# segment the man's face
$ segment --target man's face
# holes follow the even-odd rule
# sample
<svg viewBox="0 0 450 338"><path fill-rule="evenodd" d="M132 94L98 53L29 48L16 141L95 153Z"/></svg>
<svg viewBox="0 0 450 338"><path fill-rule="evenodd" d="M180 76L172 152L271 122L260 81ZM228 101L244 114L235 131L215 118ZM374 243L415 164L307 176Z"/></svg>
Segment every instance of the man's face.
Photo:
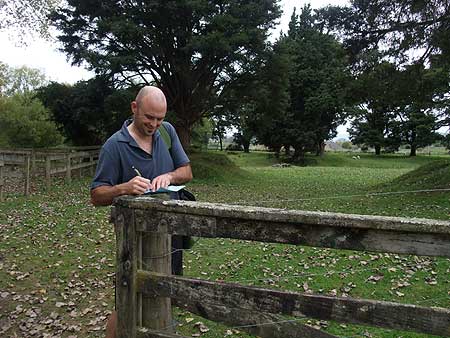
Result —
<svg viewBox="0 0 450 338"><path fill-rule="evenodd" d="M160 127L165 117L166 113L166 108L163 106L154 105L147 101L144 101L139 104L136 102L132 102L132 108L134 115L134 123L138 132L143 136L150 136L154 134L156 130Z"/></svg>

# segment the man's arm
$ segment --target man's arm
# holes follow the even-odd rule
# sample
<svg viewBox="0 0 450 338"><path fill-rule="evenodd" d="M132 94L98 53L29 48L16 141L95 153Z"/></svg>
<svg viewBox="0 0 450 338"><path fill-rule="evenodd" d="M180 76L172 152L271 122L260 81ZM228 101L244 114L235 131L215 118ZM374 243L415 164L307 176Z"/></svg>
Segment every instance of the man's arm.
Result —
<svg viewBox="0 0 450 338"><path fill-rule="evenodd" d="M186 183L192 180L193 176L190 164L187 164L179 167L173 171L159 176L153 179L152 184L152 190L155 191L162 187L165 188L171 184L174 185L178 185Z"/></svg>
<svg viewBox="0 0 450 338"><path fill-rule="evenodd" d="M91 190L91 203L95 206L104 206L112 204L113 198L124 195L139 195L143 194L146 190L152 188L149 180L142 177L136 176L129 181L125 183L119 184L114 186L104 185L95 188Z"/></svg>

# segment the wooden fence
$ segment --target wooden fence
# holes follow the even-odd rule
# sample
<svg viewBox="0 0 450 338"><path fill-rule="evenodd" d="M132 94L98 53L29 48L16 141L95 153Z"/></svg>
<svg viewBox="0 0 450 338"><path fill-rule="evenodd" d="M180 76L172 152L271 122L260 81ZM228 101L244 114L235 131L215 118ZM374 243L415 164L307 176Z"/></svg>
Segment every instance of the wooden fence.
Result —
<svg viewBox="0 0 450 338"><path fill-rule="evenodd" d="M93 174L98 161L99 151L100 147L95 147L50 148L48 149L0 149L0 159L3 163L3 177L9 178L13 177L22 179L24 183L24 195L29 195L31 181L33 177L45 177L45 183L47 187L51 187L52 177L58 174L65 174L66 179L70 182L73 170L78 170L81 178L83 168L89 168L91 176Z"/></svg>
<svg viewBox="0 0 450 338"><path fill-rule="evenodd" d="M3 201L3 197L4 181L3 176L4 166L4 162L2 161L0 161L0 202Z"/></svg>
<svg viewBox="0 0 450 338"><path fill-rule="evenodd" d="M205 318L234 326L246 325L243 329L262 337L335 337L332 335L298 323L263 325L257 324L269 321L276 322L277 315L304 316L316 319L402 330L450 337L450 309L372 300L283 291L223 282L215 282L170 275L170 234L215 238L226 238L331 248L419 255L450 257L450 222L436 220L356 215L288 210L181 201L163 201L147 197L136 197L124 196L116 199L112 213L117 239L116 302L118 318L117 331L118 337L181 337L166 329L172 326L171 311L171 302Z"/></svg>

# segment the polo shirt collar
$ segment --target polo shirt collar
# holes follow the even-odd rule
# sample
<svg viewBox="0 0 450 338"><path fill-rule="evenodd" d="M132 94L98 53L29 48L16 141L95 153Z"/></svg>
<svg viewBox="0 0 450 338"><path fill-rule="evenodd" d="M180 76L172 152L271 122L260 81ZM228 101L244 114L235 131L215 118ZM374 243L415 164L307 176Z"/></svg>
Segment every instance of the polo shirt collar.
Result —
<svg viewBox="0 0 450 338"><path fill-rule="evenodd" d="M133 121L131 118L125 121L122 126L118 135L118 141L120 142L124 142L128 143L133 146L138 147L140 148L133 137L130 134L127 128ZM153 142L159 138L160 134L159 130L157 130L154 134Z"/></svg>

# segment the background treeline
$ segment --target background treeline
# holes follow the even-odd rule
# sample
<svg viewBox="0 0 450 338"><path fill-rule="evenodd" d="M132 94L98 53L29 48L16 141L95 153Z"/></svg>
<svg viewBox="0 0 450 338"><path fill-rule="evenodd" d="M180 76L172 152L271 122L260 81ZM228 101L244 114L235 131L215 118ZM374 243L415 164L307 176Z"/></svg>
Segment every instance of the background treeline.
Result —
<svg viewBox="0 0 450 338"><path fill-rule="evenodd" d="M94 0L89 2L74 0L69 6L61 5L48 9L48 22L58 29L63 49L75 64L85 64L97 74L93 79L72 84L48 83L35 70L21 69L29 76L20 81L19 70L2 65L0 123L9 132L1 134L2 145L29 146L50 146L64 142L76 145L99 145L116 130L130 114L129 104L139 87L145 84L154 84L162 88L168 98L169 110L168 118L177 129L183 145L187 148L193 143L206 143L211 136L221 143L226 133L233 129L237 146L248 152L251 143L261 144L278 153L283 149L295 160L302 160L306 153L323 154L326 140L334 139L338 125L350 122L350 139L356 145L374 148L376 153L397 151L401 145L407 145L413 157L419 148L439 142L449 145L450 138L437 132L450 125L450 18L447 1L351 1L347 7L328 6L314 11L309 5L292 13L288 31L271 42L268 35L282 13L277 1L245 1L152 1L138 6L130 3Z"/></svg>

